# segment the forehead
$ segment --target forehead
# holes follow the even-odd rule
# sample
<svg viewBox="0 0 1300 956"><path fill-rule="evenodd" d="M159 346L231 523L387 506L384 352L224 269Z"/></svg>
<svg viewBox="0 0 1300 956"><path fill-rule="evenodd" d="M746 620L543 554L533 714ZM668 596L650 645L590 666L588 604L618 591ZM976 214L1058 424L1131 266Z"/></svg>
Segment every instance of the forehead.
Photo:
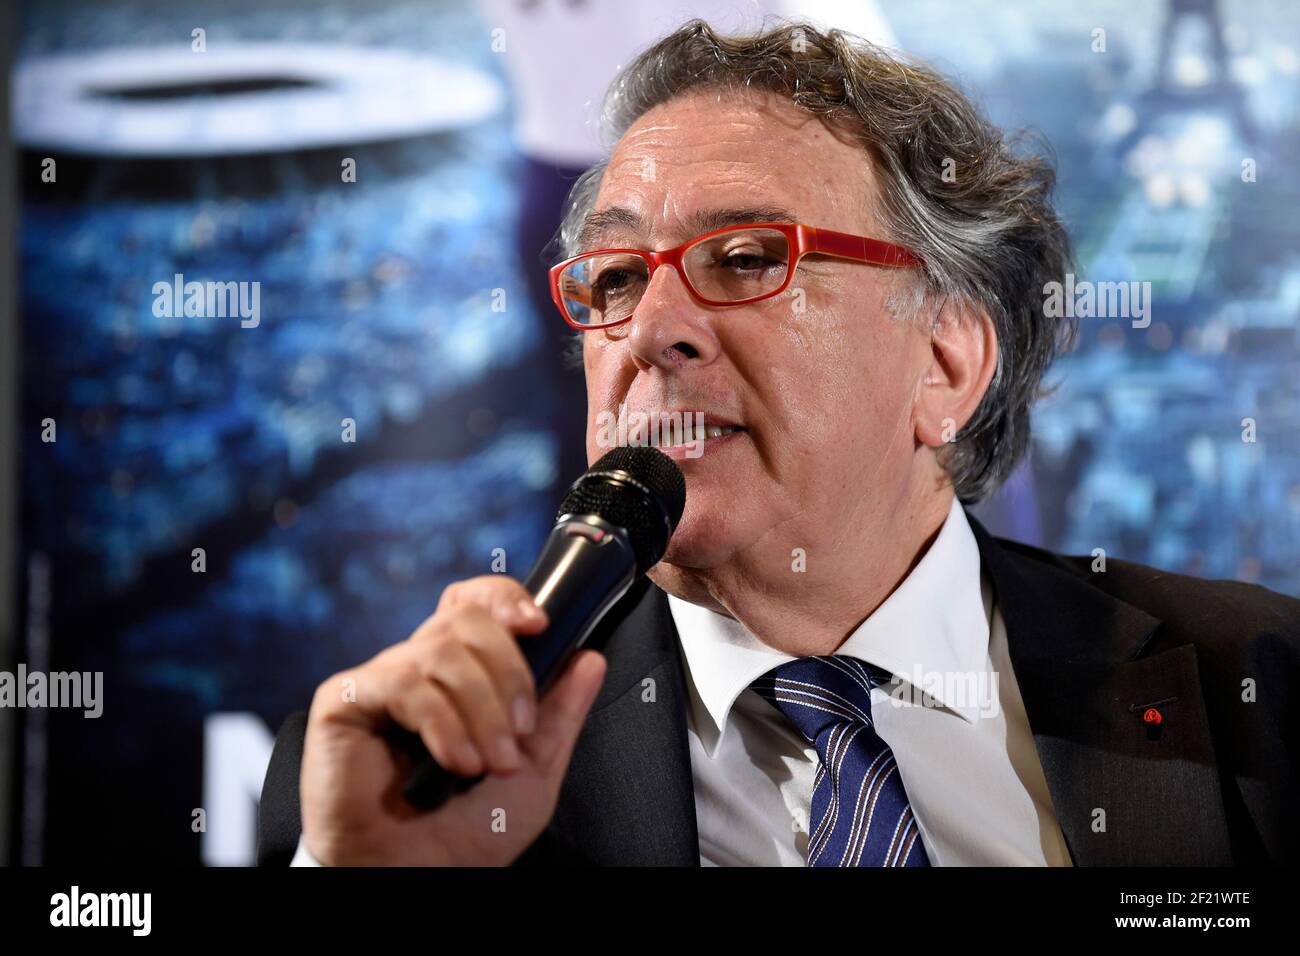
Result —
<svg viewBox="0 0 1300 956"><path fill-rule="evenodd" d="M714 228L746 221L791 221L854 233L870 232L874 225L876 179L864 146L842 128L834 128L782 96L767 91L704 89L681 95L644 113L622 136L613 151L581 240L588 247L617 239L681 241Z"/></svg>

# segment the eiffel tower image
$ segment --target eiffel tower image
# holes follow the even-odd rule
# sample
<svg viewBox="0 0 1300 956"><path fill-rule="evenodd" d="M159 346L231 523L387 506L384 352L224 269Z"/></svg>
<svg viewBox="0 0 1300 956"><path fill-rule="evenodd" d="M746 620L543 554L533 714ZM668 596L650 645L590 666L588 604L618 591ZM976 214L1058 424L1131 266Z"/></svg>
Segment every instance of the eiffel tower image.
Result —
<svg viewBox="0 0 1300 956"><path fill-rule="evenodd" d="M1231 119L1243 141L1248 144L1258 143L1258 130L1247 109L1244 91L1232 80L1219 0L1169 0L1161 31L1157 67L1152 87L1137 98L1135 105L1137 120L1135 127L1119 144L1121 154L1141 138L1163 115L1174 113L1215 111L1225 114ZM1209 33L1209 45L1213 63L1213 74L1208 82L1194 86L1177 82L1172 67L1179 42L1187 38L1190 26L1197 20L1203 21Z"/></svg>

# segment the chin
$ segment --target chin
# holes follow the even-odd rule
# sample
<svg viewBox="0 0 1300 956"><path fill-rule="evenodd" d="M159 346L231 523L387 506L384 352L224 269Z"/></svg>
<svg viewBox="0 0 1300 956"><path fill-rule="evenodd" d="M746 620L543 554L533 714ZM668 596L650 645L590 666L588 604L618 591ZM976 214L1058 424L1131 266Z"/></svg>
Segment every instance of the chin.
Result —
<svg viewBox="0 0 1300 956"><path fill-rule="evenodd" d="M714 508L701 501L692 504L688 496L687 507L670 542L663 561L680 567L705 569L723 563L742 546L741 516L727 508Z"/></svg>

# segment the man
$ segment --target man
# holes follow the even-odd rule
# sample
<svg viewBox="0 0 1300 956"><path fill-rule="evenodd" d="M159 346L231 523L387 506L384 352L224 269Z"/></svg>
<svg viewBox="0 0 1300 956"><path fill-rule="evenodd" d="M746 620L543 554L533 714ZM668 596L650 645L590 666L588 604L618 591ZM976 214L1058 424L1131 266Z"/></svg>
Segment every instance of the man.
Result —
<svg viewBox="0 0 1300 956"><path fill-rule="evenodd" d="M703 445L666 447L687 475L687 508L663 561L614 610L540 703L517 646L546 625L520 584L498 575L454 584L410 639L321 684L310 710L281 729L263 795L259 858L264 862L476 864L541 863L917 866L1265 863L1286 860L1297 846L1296 696L1300 664L1300 603L1253 586L1195 580L1113 560L1066 558L991 538L963 508L1001 483L1027 446L1030 408L1045 369L1070 340L1070 329L1042 309L1042 288L1069 268L1069 242L1050 204L1051 168L1014 155L960 93L929 69L903 64L846 36L797 25L730 39L695 21L653 46L622 74L608 100L617 141L609 160L577 183L561 234L569 257L552 272L557 305L580 339L588 395L587 458L602 456L611 416L704 413ZM418 814L399 797L407 765L385 736L398 727L416 732L444 767L486 780L432 813Z"/></svg>

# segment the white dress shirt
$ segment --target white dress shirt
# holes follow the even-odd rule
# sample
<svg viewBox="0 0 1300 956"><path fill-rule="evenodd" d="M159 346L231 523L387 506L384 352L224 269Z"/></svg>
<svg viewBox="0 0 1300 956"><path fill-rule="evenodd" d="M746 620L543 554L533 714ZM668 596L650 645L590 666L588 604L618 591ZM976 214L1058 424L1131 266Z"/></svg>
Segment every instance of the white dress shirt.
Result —
<svg viewBox="0 0 1300 956"><path fill-rule="evenodd" d="M978 546L962 506L954 499L949 515L931 547L900 586L833 652L878 665L897 679L872 691L871 714L876 731L893 750L931 865L1072 865L1058 824L1008 656L1005 628L981 565ZM788 720L748 686L773 667L795 658L765 645L735 620L669 595L669 601L680 642L689 694L689 739L702 865L805 865L813 783L821 759Z"/></svg>
<svg viewBox="0 0 1300 956"><path fill-rule="evenodd" d="M1008 655L1006 634L966 514L956 499L932 546L896 590L834 651L879 666L902 680L872 690L872 719L878 733L893 751L931 865L1072 865L1058 824ZM762 643L735 620L669 595L668 599L678 635L688 690L688 732L702 865L805 865L813 782L821 758L782 714L748 687L754 680L792 657ZM317 865L301 839L292 865Z"/></svg>

